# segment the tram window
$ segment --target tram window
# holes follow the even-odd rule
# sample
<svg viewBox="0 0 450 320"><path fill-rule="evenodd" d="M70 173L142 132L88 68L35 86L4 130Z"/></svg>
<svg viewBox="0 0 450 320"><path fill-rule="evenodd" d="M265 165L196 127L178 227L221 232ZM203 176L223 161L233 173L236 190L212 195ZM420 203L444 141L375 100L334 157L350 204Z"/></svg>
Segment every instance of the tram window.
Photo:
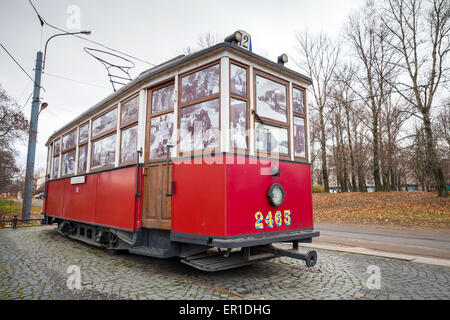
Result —
<svg viewBox="0 0 450 320"><path fill-rule="evenodd" d="M121 164L126 163L136 162L137 156L137 125L121 130L121 152L120 156L121 156L120 160Z"/></svg>
<svg viewBox="0 0 450 320"><path fill-rule="evenodd" d="M294 120L293 126L294 134L294 156L300 158L306 159L306 122L305 92L303 88L293 87L293 96L292 100Z"/></svg>
<svg viewBox="0 0 450 320"><path fill-rule="evenodd" d="M87 141L89 136L89 122L85 124L80 126L79 131L79 142L80 144Z"/></svg>
<svg viewBox="0 0 450 320"><path fill-rule="evenodd" d="M167 144L172 141L172 137L174 130L174 113L168 113L160 116L152 117L151 119L150 142L150 159L155 159L162 158L167 156Z"/></svg>
<svg viewBox="0 0 450 320"><path fill-rule="evenodd" d="M220 126L219 119L219 99L215 99L181 108L180 125L180 152L188 152L198 150L213 148L217 148L219 145L219 130Z"/></svg>
<svg viewBox="0 0 450 320"><path fill-rule="evenodd" d="M62 155L62 171L61 175L64 176L74 174L75 170L75 163L76 149L72 149L72 150L67 152Z"/></svg>
<svg viewBox="0 0 450 320"><path fill-rule="evenodd" d="M106 137L98 140L92 143L92 161L91 165L92 169L96 169L109 166L114 166L115 161L116 145L116 133Z"/></svg>
<svg viewBox="0 0 450 320"><path fill-rule="evenodd" d="M300 114L304 114L304 91L296 88L293 88L293 112Z"/></svg>
<svg viewBox="0 0 450 320"><path fill-rule="evenodd" d="M196 72L192 73L182 77L181 82L181 93L180 104L186 104L193 101L201 99L205 97L219 93L220 73L219 63L214 65L206 68Z"/></svg>
<svg viewBox="0 0 450 320"><path fill-rule="evenodd" d="M152 91L152 108L151 113L154 114L167 111L173 109L174 107L174 102L173 98L174 90L174 84Z"/></svg>
<svg viewBox="0 0 450 320"><path fill-rule="evenodd" d="M74 147L76 146L77 138L77 131L75 130L70 133L62 137L62 149L63 151Z"/></svg>
<svg viewBox="0 0 450 320"><path fill-rule="evenodd" d="M108 133L117 129L117 108L114 108L114 109L104 114L97 118L92 121L92 138L100 136L100 135Z"/></svg>
<svg viewBox="0 0 450 320"><path fill-rule="evenodd" d="M78 173L86 172L87 168L87 160L88 146L89 145L85 144L79 147L78 170Z"/></svg>
<svg viewBox="0 0 450 320"><path fill-rule="evenodd" d="M53 154L54 156L59 155L60 151L60 141L59 139L55 141L54 144L54 150Z"/></svg>
<svg viewBox="0 0 450 320"><path fill-rule="evenodd" d="M232 98L230 102L230 146L233 148L243 149L247 149L247 121L248 117L247 112L247 103L248 102Z"/></svg>
<svg viewBox="0 0 450 320"><path fill-rule="evenodd" d="M256 123L256 147L258 151L271 154L282 154L286 155L289 153L288 136L288 129L269 125L264 125L260 123Z"/></svg>
<svg viewBox="0 0 450 320"><path fill-rule="evenodd" d="M59 156L53 158L53 172L52 177L54 178L58 178L59 164Z"/></svg>
<svg viewBox="0 0 450 320"><path fill-rule="evenodd" d="M286 86L282 84L259 75L256 75L256 110L259 116L267 118L273 120L285 123L287 122L287 93Z"/></svg>
<svg viewBox="0 0 450 320"><path fill-rule="evenodd" d="M121 103L121 126L136 122L138 120L139 104L139 96L136 96L132 98L125 102Z"/></svg>
<svg viewBox="0 0 450 320"><path fill-rule="evenodd" d="M230 93L245 97L247 97L247 69L236 65L231 63L230 68Z"/></svg>
<svg viewBox="0 0 450 320"><path fill-rule="evenodd" d="M305 135L305 120L302 118L298 117L294 117L294 153L295 157L300 157L304 158L306 157L305 140L306 142Z"/></svg>
<svg viewBox="0 0 450 320"><path fill-rule="evenodd" d="M241 149L244 153L248 146L248 108L249 104L248 93L248 67L235 62L230 62L230 108L229 112L230 126L230 146L233 150L239 152Z"/></svg>

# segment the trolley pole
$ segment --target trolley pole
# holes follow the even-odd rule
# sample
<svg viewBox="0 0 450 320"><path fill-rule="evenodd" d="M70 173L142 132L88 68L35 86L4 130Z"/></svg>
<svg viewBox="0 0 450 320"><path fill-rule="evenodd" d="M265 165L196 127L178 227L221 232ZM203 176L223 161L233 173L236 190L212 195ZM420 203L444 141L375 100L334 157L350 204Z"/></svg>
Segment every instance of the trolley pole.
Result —
<svg viewBox="0 0 450 320"><path fill-rule="evenodd" d="M37 52L35 71L34 88L30 120L30 125L27 158L23 204L22 209L22 219L29 219L31 215L32 198L35 160L36 144L37 136L38 120L40 101L40 97L42 66L42 59L43 55L41 51Z"/></svg>

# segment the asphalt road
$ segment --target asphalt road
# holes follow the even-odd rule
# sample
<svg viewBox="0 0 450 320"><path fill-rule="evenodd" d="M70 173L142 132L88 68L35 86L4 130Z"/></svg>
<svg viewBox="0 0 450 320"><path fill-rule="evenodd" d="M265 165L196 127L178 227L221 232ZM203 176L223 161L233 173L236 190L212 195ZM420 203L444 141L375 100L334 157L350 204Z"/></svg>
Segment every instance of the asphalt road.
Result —
<svg viewBox="0 0 450 320"><path fill-rule="evenodd" d="M315 226L321 233L320 237L314 238L313 243L326 244L330 244L359 247L390 252L415 255L443 259L450 259L450 233L443 231L426 231L389 228L377 226L357 225L321 224L316 224Z"/></svg>

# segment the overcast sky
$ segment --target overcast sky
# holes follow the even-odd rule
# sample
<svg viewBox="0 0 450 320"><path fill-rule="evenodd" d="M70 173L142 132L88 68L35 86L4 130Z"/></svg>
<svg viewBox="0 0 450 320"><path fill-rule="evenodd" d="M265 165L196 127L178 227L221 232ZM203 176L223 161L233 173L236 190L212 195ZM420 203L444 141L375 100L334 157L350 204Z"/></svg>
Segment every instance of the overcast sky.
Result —
<svg viewBox="0 0 450 320"><path fill-rule="evenodd" d="M181 53L188 46L195 46L199 35L208 32L218 35L220 40L239 28L251 34L253 51L274 60L284 51L290 56L294 55L295 32L307 28L312 31L324 31L333 36L338 35L349 14L363 5L364 0L301 0L271 1L263 0L253 1L231 0L223 1L207 0L171 1L129 0L90 0L32 0L40 14L49 23L68 30L73 17L67 10L74 5L80 9L80 28L69 31L91 30L93 34L89 38L154 64L159 64ZM112 88L103 65L83 51L83 47L97 47L91 43L69 36L52 39L48 47L46 67L42 82L45 91L41 91L42 100L48 103L48 108L40 114L35 170L45 167L46 155L45 142L53 132L111 93ZM41 28L37 17L28 0L0 0L0 41L32 77L37 52L55 31L48 27ZM29 117L31 109L31 99L25 104L32 91L32 82L4 52L0 50L0 85L24 107L25 116ZM20 165L26 166L26 140L18 148ZM151 65L136 61L136 67L130 70L133 78ZM297 69L291 58L286 67ZM65 80L60 77L73 79L79 82Z"/></svg>

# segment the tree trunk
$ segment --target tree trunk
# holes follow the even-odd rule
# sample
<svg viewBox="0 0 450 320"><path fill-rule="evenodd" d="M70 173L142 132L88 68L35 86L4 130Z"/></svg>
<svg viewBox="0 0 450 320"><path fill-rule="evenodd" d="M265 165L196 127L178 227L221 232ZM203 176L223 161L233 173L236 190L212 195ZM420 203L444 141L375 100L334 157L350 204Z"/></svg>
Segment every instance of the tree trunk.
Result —
<svg viewBox="0 0 450 320"><path fill-rule="evenodd" d="M437 191L439 197L444 197L449 195L446 189L446 185L443 173L442 168L439 162L434 144L432 129L431 124L429 112L428 110L424 110L422 113L425 133L426 137L426 146L429 157L432 167L433 174L435 179Z"/></svg>

